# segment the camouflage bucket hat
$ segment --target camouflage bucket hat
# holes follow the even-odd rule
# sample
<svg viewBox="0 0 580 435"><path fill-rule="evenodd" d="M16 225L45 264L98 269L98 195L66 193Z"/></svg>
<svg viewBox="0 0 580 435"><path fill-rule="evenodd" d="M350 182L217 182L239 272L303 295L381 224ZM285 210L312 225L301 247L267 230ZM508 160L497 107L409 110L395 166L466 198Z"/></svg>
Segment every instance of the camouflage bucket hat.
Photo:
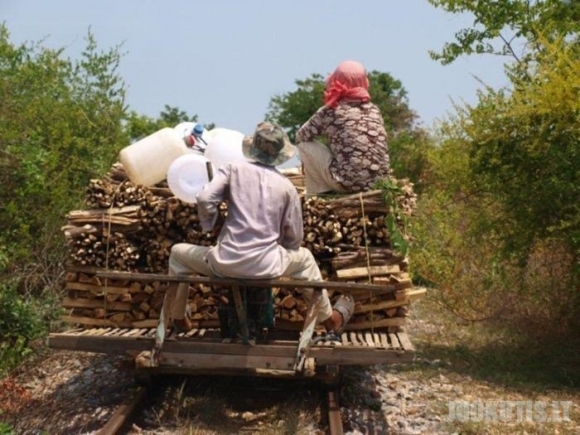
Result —
<svg viewBox="0 0 580 435"><path fill-rule="evenodd" d="M242 152L247 159L261 163L270 166L278 166L293 157L296 152L296 148L290 141L287 135L281 127L275 124L268 122L261 122L257 127L253 137L247 136L243 139L242 146Z"/></svg>

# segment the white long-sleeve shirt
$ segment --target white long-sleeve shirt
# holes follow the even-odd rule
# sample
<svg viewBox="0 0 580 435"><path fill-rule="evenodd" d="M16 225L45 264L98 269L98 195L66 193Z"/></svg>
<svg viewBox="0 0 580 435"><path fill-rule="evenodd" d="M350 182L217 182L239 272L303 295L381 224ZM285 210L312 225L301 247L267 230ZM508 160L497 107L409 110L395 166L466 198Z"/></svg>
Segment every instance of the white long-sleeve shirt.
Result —
<svg viewBox="0 0 580 435"><path fill-rule="evenodd" d="M262 279L280 277L289 265L289 259L286 249L298 249L303 239L303 225L301 204L294 186L288 179L273 167L247 162L232 162L221 167L213 179L198 195L198 212L202 228L207 231L212 229L217 218L219 202L228 199L228 213L215 247L211 248L206 258L214 270L220 275L237 278Z"/></svg>

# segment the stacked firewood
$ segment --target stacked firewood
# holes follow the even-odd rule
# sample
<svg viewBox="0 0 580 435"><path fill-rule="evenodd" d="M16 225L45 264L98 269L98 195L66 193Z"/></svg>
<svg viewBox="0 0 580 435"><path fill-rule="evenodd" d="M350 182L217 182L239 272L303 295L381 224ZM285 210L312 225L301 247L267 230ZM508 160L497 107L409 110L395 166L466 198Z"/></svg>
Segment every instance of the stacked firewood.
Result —
<svg viewBox="0 0 580 435"><path fill-rule="evenodd" d="M63 318L65 322L91 326L108 326L134 328L153 328L157 325L168 283L160 281L146 283L128 279L119 280L101 279L95 275L100 268L70 266L66 278L66 296L61 303L67 312ZM424 289L413 289L411 281L407 274L393 273L395 269L379 271L385 275L374 277L374 282L383 285L382 291L355 290L349 292L356 301L353 317L345 330L354 330L380 328L397 328L405 325L406 311L411 301L423 295ZM219 326L218 309L220 304L229 303L224 289L214 288L201 284L189 285L188 304L194 328L215 328ZM276 329L297 330L302 328L307 308L304 299L299 291L285 288L273 288ZM333 302L341 294L338 290L328 294ZM360 275L364 271L351 269L349 273L353 276Z"/></svg>
<svg viewBox="0 0 580 435"><path fill-rule="evenodd" d="M87 209L69 212L63 230L69 250L70 263L67 284L68 295L62 306L71 310L67 318L68 322L98 325L134 326L156 324L166 286L162 283L147 286L134 282L102 282L96 278L93 269L162 273L166 273L171 247L176 243L184 242L208 246L213 245L220 226L227 214L227 203L221 204L217 230L207 234L201 228L195 204L187 204L174 197L165 181L149 188L135 185L128 180L121 164L116 163L104 178L90 181L86 194ZM403 238L409 242L403 220L412 215L417 200L411 184L403 180L392 180L398 187L395 207L386 203L383 190L379 190L352 195L327 197L301 195L304 221L304 246L310 249L319 264L324 277L328 280L383 284L386 291L355 294L356 308L351 328L403 326L409 302L418 295L410 280L407 257L392 245L392 234L387 230L386 219L392 215ZM274 288L275 310L278 327L299 328L304 318L306 306L300 292ZM189 303L195 321L217 324L217 305L222 297L214 289L191 285ZM298 173L288 176L300 193L303 180ZM341 293L330 294L332 301Z"/></svg>

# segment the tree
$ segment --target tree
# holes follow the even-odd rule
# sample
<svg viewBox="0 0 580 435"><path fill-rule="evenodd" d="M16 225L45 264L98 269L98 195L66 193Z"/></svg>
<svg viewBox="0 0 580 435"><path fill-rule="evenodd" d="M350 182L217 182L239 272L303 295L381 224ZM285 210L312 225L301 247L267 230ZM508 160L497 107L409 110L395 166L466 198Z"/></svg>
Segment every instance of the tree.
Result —
<svg viewBox="0 0 580 435"><path fill-rule="evenodd" d="M568 337L577 333L580 308L580 187L580 125L577 120L580 109L580 51L565 19L561 28L551 22L547 36L536 30L527 57L507 70L511 85L509 89L494 89L487 87L479 91L477 104L457 107L457 114L444 123L440 132L440 142L430 155L428 176L415 231L418 241L414 247L415 271L438 287L454 310L471 319L501 314L509 317L510 326L535 338L541 335ZM498 3L477 4L491 13Z"/></svg>
<svg viewBox="0 0 580 435"><path fill-rule="evenodd" d="M47 331L49 320L57 317L59 304L57 288L65 257L65 245L60 228L67 212L78 207L89 180L109 168L120 148L129 141L121 123L125 113L125 84L116 72L121 58L118 47L103 51L98 50L94 36L89 32L86 39L86 47L78 61L72 61L63 57L63 50L51 50L34 43L11 44L6 26L0 25L0 177L0 320L0 372L15 366L30 351L28 342Z"/></svg>
<svg viewBox="0 0 580 435"><path fill-rule="evenodd" d="M390 74L376 71L371 71L368 76L370 84L369 91L373 101L381 111L389 138L389 148L391 160L391 166L395 175L400 178L407 177L416 182L420 182L422 172L424 168L426 150L429 146L428 138L425 132L417 126L417 115L409 106L406 91L399 80L393 78ZM266 118L281 125L287 129L290 139L294 142L296 132L318 109L323 103L325 84L323 76L316 73L305 79L295 81L297 89L281 95L274 96L270 101Z"/></svg>
<svg viewBox="0 0 580 435"><path fill-rule="evenodd" d="M528 74L531 79L513 79L513 92L492 91L480 96L479 105L466 110L461 123L471 145L471 175L481 191L492 192L502 205L504 212L501 219L496 219L496 224L501 225L506 245L510 252L520 252L525 259L538 240L556 239L580 258L580 127L577 120L580 109L580 54L575 45L561 40L555 43L544 40L544 46L537 58L537 64Z"/></svg>
<svg viewBox="0 0 580 435"><path fill-rule="evenodd" d="M164 110L160 113L158 118L153 118L143 115L141 115L134 111L130 112L127 118L126 129L132 140L137 140L153 133L165 127L173 127L182 122L197 122L197 115L190 116L184 111L176 107L165 105Z"/></svg>
<svg viewBox="0 0 580 435"><path fill-rule="evenodd" d="M541 46L539 37L569 37L577 39L580 28L580 0L500 0L492 2L465 0L428 0L431 4L452 13L471 13L474 17L474 27L459 30L455 35L455 42L446 43L440 53L430 52L432 58L440 61L444 64L449 64L462 55L489 53L499 55L508 55L520 62L526 62L533 58L533 52L538 52ZM525 52L519 54L518 41Z"/></svg>
<svg viewBox="0 0 580 435"><path fill-rule="evenodd" d="M128 141L121 122L125 113L125 84L116 72L121 58L119 47L99 52L94 36L89 32L86 39L87 45L78 62L63 58L63 50L51 50L32 43L27 43L17 46L10 43L7 28L3 24L0 28L0 109L3 121L0 125L0 195L2 206L0 213L0 257L4 256L4 270L38 275L38 285L44 285L48 275L44 269L63 248L59 230L64 214L78 205L88 180L108 168L120 149Z"/></svg>

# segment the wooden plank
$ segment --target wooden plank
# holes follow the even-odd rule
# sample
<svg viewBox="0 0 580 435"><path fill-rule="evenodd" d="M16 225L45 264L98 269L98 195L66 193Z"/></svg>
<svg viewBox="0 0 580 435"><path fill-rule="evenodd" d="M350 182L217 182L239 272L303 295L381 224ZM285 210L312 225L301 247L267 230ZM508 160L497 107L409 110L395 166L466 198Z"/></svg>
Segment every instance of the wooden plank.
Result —
<svg viewBox="0 0 580 435"><path fill-rule="evenodd" d="M401 283L405 281L407 281L411 279L410 274L406 272L400 272L402 273L390 275L392 276L389 278L393 281L396 281Z"/></svg>
<svg viewBox="0 0 580 435"><path fill-rule="evenodd" d="M189 338L189 337L193 337L198 331L198 329L194 328L192 329L185 334L185 336Z"/></svg>
<svg viewBox="0 0 580 435"><path fill-rule="evenodd" d="M131 322L131 326L138 328L154 328L158 325L159 321L158 319L145 319L147 320L135 321Z"/></svg>
<svg viewBox="0 0 580 435"><path fill-rule="evenodd" d="M137 337L141 337L145 335L147 333L148 329L146 328L139 328L138 331L135 336Z"/></svg>
<svg viewBox="0 0 580 435"><path fill-rule="evenodd" d="M152 338L145 340L137 340L131 337L92 336L69 336L61 334L50 334L48 342L50 348L100 353L116 355L123 355L132 350L151 350L154 342Z"/></svg>
<svg viewBox="0 0 580 435"><path fill-rule="evenodd" d="M130 337L136 334L139 330L137 329L128 329L128 330L124 332L121 336L124 337Z"/></svg>
<svg viewBox="0 0 580 435"><path fill-rule="evenodd" d="M350 339L351 343L355 345L359 345L361 344L359 341L355 332L351 332L348 334Z"/></svg>
<svg viewBox="0 0 580 435"><path fill-rule="evenodd" d="M69 290L85 291L92 292L114 294L125 294L129 293L128 287L121 287L100 285L84 283L76 282L67 282L64 289Z"/></svg>
<svg viewBox="0 0 580 435"><path fill-rule="evenodd" d="M113 329L114 328L106 328L104 329L100 329L96 335L104 335L109 331Z"/></svg>
<svg viewBox="0 0 580 435"><path fill-rule="evenodd" d="M389 345L388 338L386 333L379 333L381 345L386 349L388 349L392 347Z"/></svg>
<svg viewBox="0 0 580 435"><path fill-rule="evenodd" d="M402 349L402 347L395 333L388 333L389 339L393 348L396 349Z"/></svg>
<svg viewBox="0 0 580 435"><path fill-rule="evenodd" d="M365 305L361 305L357 304L355 305L354 314L359 314L367 312L387 309L394 308L406 305L410 302L407 300L390 300L388 301L384 301L373 304Z"/></svg>
<svg viewBox="0 0 580 435"><path fill-rule="evenodd" d="M96 299L74 298L65 297L62 301L61 305L65 308L90 308L88 309L101 308L113 311L130 311L132 308L131 304L126 302L108 302L104 299Z"/></svg>
<svg viewBox="0 0 580 435"><path fill-rule="evenodd" d="M375 347L375 345L373 337L371 332L365 332L364 337L366 343L370 346Z"/></svg>
<svg viewBox="0 0 580 435"><path fill-rule="evenodd" d="M409 338L407 334L403 332L398 332L396 334L402 346L405 351L413 352L416 350L415 349Z"/></svg>
<svg viewBox="0 0 580 435"><path fill-rule="evenodd" d="M114 335L121 329L119 328L114 328L112 329L105 334L105 335L109 336Z"/></svg>
<svg viewBox="0 0 580 435"><path fill-rule="evenodd" d="M425 288L416 288L416 289L408 291L405 292L405 297L411 301L421 298L426 294L427 289Z"/></svg>
<svg viewBox="0 0 580 435"><path fill-rule="evenodd" d="M106 328L94 328L90 330L89 331L87 335L95 336L99 336L100 335L105 331L106 331Z"/></svg>
<svg viewBox="0 0 580 435"><path fill-rule="evenodd" d="M401 318L395 317L393 318L388 318L375 321L371 322L349 323L345 326L345 331L351 331L369 329L373 329L394 326L406 326L406 318Z"/></svg>
<svg viewBox="0 0 580 435"><path fill-rule="evenodd" d="M388 277L383 276L379 276L373 277L373 283L383 285L389 286L393 286L398 289L412 288L413 286L412 280L410 278L402 279L398 278L403 274L394 274Z"/></svg>
<svg viewBox="0 0 580 435"><path fill-rule="evenodd" d="M87 317L67 315L65 315L60 318L65 322L70 323L80 324L90 326L109 326L116 327L117 325L109 320L105 319L96 319Z"/></svg>
<svg viewBox="0 0 580 435"><path fill-rule="evenodd" d="M274 360L286 359L287 363L293 365L296 348L296 343L289 345L257 345L253 346L240 344L202 343L191 340L165 342L162 355L179 354L178 358L182 360L216 361L218 355L222 365L232 367L248 365L267 366L268 361L272 365ZM106 336L68 336L64 334L50 334L48 345L52 348L113 354L124 354L138 351L151 350L154 338L114 337ZM365 365L405 361L398 356L399 352L360 345L359 346L313 347L310 351L310 357L326 364L348 364Z"/></svg>
<svg viewBox="0 0 580 435"><path fill-rule="evenodd" d="M346 291L357 300L360 299L368 299L371 297L379 296L396 295L397 289L392 286L382 286L382 289L373 290L370 292L367 290L351 289Z"/></svg>
<svg viewBox="0 0 580 435"><path fill-rule="evenodd" d="M174 353L162 351L160 358L160 366L166 365L194 369L202 369L209 368L213 369L226 368L243 369L252 368L256 368L280 370L291 370L294 364L294 358L267 356L224 355L216 354L202 354Z"/></svg>
<svg viewBox="0 0 580 435"><path fill-rule="evenodd" d="M345 269L337 270L336 273L338 279L349 279L362 278L370 276L383 275L392 274L400 272L400 268L398 264L394 265L375 266L365 267L360 267Z"/></svg>
<svg viewBox="0 0 580 435"><path fill-rule="evenodd" d="M130 214L135 213L142 208L140 205L127 205L129 206L117 207L112 207L104 209L99 209L77 210L71 211L66 215L67 219L81 219L87 216L93 216L105 217L109 215Z"/></svg>
<svg viewBox="0 0 580 435"><path fill-rule="evenodd" d="M328 281L313 281L282 279L260 280L240 279L217 277L154 274L125 272L108 272L101 270L96 273L96 276L100 278L146 282L158 281L167 283L172 282L181 282L193 284L198 284L228 286L237 285L241 287L262 287L301 288L317 288L322 289L347 291L354 290L383 291L385 287L381 285L362 283L336 282ZM382 266L372 266L375 267L384 267Z"/></svg>

